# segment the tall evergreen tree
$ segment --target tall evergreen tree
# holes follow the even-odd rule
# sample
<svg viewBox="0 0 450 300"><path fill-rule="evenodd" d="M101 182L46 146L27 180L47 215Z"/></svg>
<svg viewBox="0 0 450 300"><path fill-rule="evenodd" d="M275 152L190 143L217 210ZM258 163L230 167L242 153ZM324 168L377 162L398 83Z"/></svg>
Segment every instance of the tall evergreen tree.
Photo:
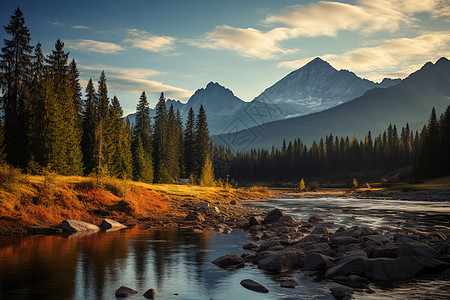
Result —
<svg viewBox="0 0 450 300"><path fill-rule="evenodd" d="M110 135L110 147L107 151L111 151L109 155L111 158L108 166L109 174L113 177L123 177L130 178L132 174L132 162L131 147L128 128L126 123L123 118L123 111L118 99L115 95L111 101L109 112L110 114L109 118L111 134Z"/></svg>
<svg viewBox="0 0 450 300"><path fill-rule="evenodd" d="M180 111L177 108L176 115L176 135L178 136L177 153L178 157L179 173L180 177L181 177L185 176L184 157L183 153L184 151L184 137L183 126L183 122Z"/></svg>
<svg viewBox="0 0 450 300"><path fill-rule="evenodd" d="M168 149L167 133L168 127L168 118L165 98L163 93L161 93L159 100L155 108L156 112L154 130L154 144L153 149L155 182L160 183L167 183L172 181L168 167L168 159L167 155Z"/></svg>
<svg viewBox="0 0 450 300"><path fill-rule="evenodd" d="M193 165L195 177L200 178L201 171L207 157L210 153L210 146L209 131L208 129L206 113L202 105L201 105L198 112L195 125L194 132L194 145L195 151Z"/></svg>
<svg viewBox="0 0 450 300"><path fill-rule="evenodd" d="M111 146L109 132L109 102L108 92L105 73L102 70L98 84L97 94L96 113L96 147L95 151L96 165L97 180L101 180L102 177L108 174L108 167L110 160L110 154Z"/></svg>
<svg viewBox="0 0 450 300"><path fill-rule="evenodd" d="M72 60L69 65L69 81L72 91L75 110L77 114L79 123L79 126L81 126L83 103L83 102L81 98L82 96L82 91L81 86L79 80L79 73L75 59L72 59Z"/></svg>
<svg viewBox="0 0 450 300"><path fill-rule="evenodd" d="M133 151L133 176L135 180L139 180L147 182L152 182L154 176L152 154L152 131L149 104L145 92L142 92L136 110L136 115L135 124L133 132L132 153Z"/></svg>
<svg viewBox="0 0 450 300"><path fill-rule="evenodd" d="M82 172L81 131L76 101L75 89L72 85L68 60L69 52L64 52L64 43L59 40L55 43L55 49L48 55L47 60L51 77L53 81L55 92L58 98L58 104L56 107L62 118L61 123L59 127L61 131L57 133L63 136L62 164L52 166L61 174L72 175L80 175Z"/></svg>
<svg viewBox="0 0 450 300"><path fill-rule="evenodd" d="M184 133L184 157L185 175L189 178L194 171L194 140L195 134L194 130L195 124L195 115L192 106L188 113Z"/></svg>
<svg viewBox="0 0 450 300"><path fill-rule="evenodd" d="M180 143L177 121L175 112L172 104L171 103L168 113L167 143L167 150L165 155L167 163L167 168L170 176L172 180L180 178L180 169L179 162L181 153L179 153L180 149L179 141Z"/></svg>
<svg viewBox="0 0 450 300"><path fill-rule="evenodd" d="M94 170L96 166L95 152L96 146L96 138L95 134L96 130L96 112L97 94L91 78L86 86L85 93L85 99L83 104L82 119L82 128L83 132L82 139L82 144L81 142L83 156L84 174L91 174Z"/></svg>
<svg viewBox="0 0 450 300"><path fill-rule="evenodd" d="M0 165L4 163L5 163L6 159L6 155L4 149L4 128L3 123L0 117Z"/></svg>
<svg viewBox="0 0 450 300"><path fill-rule="evenodd" d="M30 44L30 34L28 29L25 25L25 21L21 10L17 7L10 19L10 23L5 28L6 34L10 36L10 39L5 39L0 58L0 83L2 94L0 105L3 109L4 115L4 129L5 149L8 162L16 166L20 166L24 167L26 164L27 134L26 130L27 118L27 112L29 96L29 87L31 79L31 68L32 52L33 48Z"/></svg>

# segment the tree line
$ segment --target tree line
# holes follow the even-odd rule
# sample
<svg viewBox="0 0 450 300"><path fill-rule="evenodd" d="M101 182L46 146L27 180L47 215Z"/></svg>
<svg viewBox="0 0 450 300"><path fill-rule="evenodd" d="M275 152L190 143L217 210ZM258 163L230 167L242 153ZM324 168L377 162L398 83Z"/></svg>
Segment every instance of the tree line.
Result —
<svg viewBox="0 0 450 300"><path fill-rule="evenodd" d="M105 176L128 178L147 182L168 183L182 177L188 177L197 182L211 177L212 167L210 157L211 147L205 109L201 106L196 117L191 107L184 127L180 112L172 107L166 108L166 100L162 92L156 107L156 115L152 121L146 94L142 93L137 104L135 124L131 126L125 119L118 97L109 98L106 75L102 71L96 89L91 78L87 84L84 96L79 80L79 73L75 59L69 60L69 52L64 51L64 43L60 40L56 40L55 47L49 55L43 55L41 43L34 46L30 45L31 38L21 10L17 8L12 16L8 25L4 27L10 39L5 39L0 58L1 109L3 116L0 122L0 162L4 162L33 173L46 168L64 175L87 175L96 174L99 179Z"/></svg>
<svg viewBox="0 0 450 300"><path fill-rule="evenodd" d="M228 175L234 180L251 182L260 181L297 181L303 178L318 178L322 179L337 178L346 178L356 173L361 173L365 174L374 172L385 173L403 168L407 166L413 166L411 178L426 178L445 175L450 173L450 111L450 105L440 119L437 119L434 107L428 123L420 132L411 130L408 123L399 130L395 125L391 125L382 133L373 138L370 130L362 141L355 136L351 137L333 137L332 133L318 142L314 141L309 148L298 138L288 143L284 140L280 149L273 146L271 150L261 149L235 153L228 149L221 146L215 147L215 160L218 165L229 165L221 176Z"/></svg>

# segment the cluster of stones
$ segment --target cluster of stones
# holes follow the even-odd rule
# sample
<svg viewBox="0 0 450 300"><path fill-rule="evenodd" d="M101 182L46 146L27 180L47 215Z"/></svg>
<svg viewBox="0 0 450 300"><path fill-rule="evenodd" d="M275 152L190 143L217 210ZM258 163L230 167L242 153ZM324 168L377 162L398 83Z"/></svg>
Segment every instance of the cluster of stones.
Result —
<svg viewBox="0 0 450 300"><path fill-rule="evenodd" d="M341 227L334 232L330 229L331 224L324 223L320 216L312 216L307 222L297 221L286 215L279 209L274 209L268 213L264 220L258 216L254 216L248 219L248 229L256 233L254 242L246 244L243 248L253 252L240 255L234 254L222 256L211 263L223 268L232 269L244 267L248 263L253 263L262 269L274 272L283 272L295 269L301 269L304 274L310 276L315 276L327 283L333 296L337 299L349 299L356 289L369 292L373 292L368 285L373 282L394 281L408 280L424 273L439 273L446 277L450 276L450 249L445 229L428 233L420 232L416 230L399 230L395 232L389 232L356 226L348 228ZM295 287L295 280L292 285L282 283L286 286ZM257 285L245 285L241 283L244 287L249 288ZM256 290L262 292L259 286Z"/></svg>
<svg viewBox="0 0 450 300"><path fill-rule="evenodd" d="M101 230L109 231L110 230L117 230L126 228L128 227L114 220L110 219L103 219L101 224L99 226L89 223L77 220L65 220L60 224L60 228L65 232L70 233L78 233L95 232Z"/></svg>
<svg viewBox="0 0 450 300"><path fill-rule="evenodd" d="M137 294L138 294L138 291L135 290L125 286L121 286L121 287L117 289L115 293L115 297L123 298ZM143 295L146 299L155 299L156 295L156 294L155 290L151 288L152 289L147 290Z"/></svg>

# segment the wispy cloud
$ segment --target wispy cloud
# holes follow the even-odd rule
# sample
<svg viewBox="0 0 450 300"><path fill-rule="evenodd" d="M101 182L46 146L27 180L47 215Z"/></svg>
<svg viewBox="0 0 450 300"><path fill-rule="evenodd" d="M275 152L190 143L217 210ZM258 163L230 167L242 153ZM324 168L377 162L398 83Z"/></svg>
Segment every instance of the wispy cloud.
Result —
<svg viewBox="0 0 450 300"><path fill-rule="evenodd" d="M194 92L181 88L172 86L150 78L155 76L165 74L162 72L150 69L138 68L124 68L101 65L85 66L87 65L79 65L81 76L85 77L98 78L102 70L104 70L107 78L108 84L111 90L125 92L139 93L145 90L148 95L151 95L157 97L160 92L164 92L168 98L180 99L185 100L191 96Z"/></svg>
<svg viewBox="0 0 450 300"><path fill-rule="evenodd" d="M321 1L307 5L297 5L289 7L284 12L267 16L262 22L269 24L283 24L289 27L291 31L291 36L305 36L309 37L324 36L336 36L340 30L359 31L365 34L381 31L388 31L393 32L398 30L402 24L409 25L413 24L415 20L414 15L420 13L431 13L435 18L448 16L449 11L448 6L448 0L359 0L355 5L351 4L336 2Z"/></svg>
<svg viewBox="0 0 450 300"><path fill-rule="evenodd" d="M414 71L413 67L415 68L426 61L438 59L443 56L450 56L450 31L443 31L439 32L428 32L413 38L404 38L384 40L375 46L358 48L339 54L327 54L320 56L338 69L347 69L364 74L368 79L379 80L386 76L396 75L398 77L403 77ZM284 67L294 69L299 68L314 58L312 57L279 63L277 67Z"/></svg>
<svg viewBox="0 0 450 300"><path fill-rule="evenodd" d="M283 49L277 44L281 41L290 38L289 32L288 32L283 28L279 28L265 32L263 32L253 28L237 28L226 25L222 25L217 27L211 32L207 33L203 39L197 40L192 40L188 42L191 45L197 46L201 48L214 49L223 49L236 51L241 55L245 57L264 59L271 59L276 57L280 54L291 53L298 51L295 49Z"/></svg>
<svg viewBox="0 0 450 300"><path fill-rule="evenodd" d="M75 25L71 27L74 29L87 29L85 30L90 29L89 27L81 25Z"/></svg>
<svg viewBox="0 0 450 300"><path fill-rule="evenodd" d="M79 40L66 41L66 46L71 49L88 52L93 52L105 54L115 54L120 52L126 50L125 48L120 45L114 43L108 42L104 42L92 40L88 40L78 39Z"/></svg>
<svg viewBox="0 0 450 300"><path fill-rule="evenodd" d="M128 32L129 37L122 42L126 43L130 43L133 48L137 48L152 52L158 52L156 53L165 52L169 52L175 48L175 38L168 36L159 36L153 35L145 31L140 30L136 29L127 29L127 34Z"/></svg>

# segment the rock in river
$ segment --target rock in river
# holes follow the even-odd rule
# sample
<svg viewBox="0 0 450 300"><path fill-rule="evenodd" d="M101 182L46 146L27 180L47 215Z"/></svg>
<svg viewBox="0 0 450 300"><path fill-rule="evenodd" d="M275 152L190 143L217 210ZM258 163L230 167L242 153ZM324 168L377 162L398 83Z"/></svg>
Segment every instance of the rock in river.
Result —
<svg viewBox="0 0 450 300"><path fill-rule="evenodd" d="M241 268L245 266L245 262L243 258L240 256L236 254L228 254L230 255L225 255L218 258L212 262L214 264L222 268Z"/></svg>
<svg viewBox="0 0 450 300"><path fill-rule="evenodd" d="M266 224L271 223L277 222L281 217L285 216L284 212L277 208L275 208L268 213L263 222L264 223Z"/></svg>
<svg viewBox="0 0 450 300"><path fill-rule="evenodd" d="M280 287L289 288L295 288L300 285L299 284L297 281L290 279L288 280L286 280L281 283Z"/></svg>
<svg viewBox="0 0 450 300"><path fill-rule="evenodd" d="M257 216L253 216L249 218L249 224L250 226L257 225L262 225L262 221L261 217Z"/></svg>
<svg viewBox="0 0 450 300"><path fill-rule="evenodd" d="M268 293L269 291L267 288L260 284L250 279L245 279L240 282L240 283L243 287L247 288L247 289L262 293Z"/></svg>
<svg viewBox="0 0 450 300"><path fill-rule="evenodd" d="M61 223L60 227L66 232L72 233L79 232L99 231L99 227L93 224L76 220L65 220Z"/></svg>
<svg viewBox="0 0 450 300"><path fill-rule="evenodd" d="M354 293L353 289L350 288L339 284L335 284L335 283L330 286L330 290L334 298L339 300L342 299L351 299L353 293Z"/></svg>
<svg viewBox="0 0 450 300"><path fill-rule="evenodd" d="M154 289L149 289L149 290L145 292L143 296L148 299L155 299L156 295L156 293Z"/></svg>
<svg viewBox="0 0 450 300"><path fill-rule="evenodd" d="M317 215L313 215L315 216L311 216L308 221L310 223L319 223L324 221L325 220L321 217Z"/></svg>
<svg viewBox="0 0 450 300"><path fill-rule="evenodd" d="M137 294L138 292L130 288L123 286L120 287L120 288L116 290L115 295L117 297L127 297L131 295Z"/></svg>
<svg viewBox="0 0 450 300"><path fill-rule="evenodd" d="M126 228L128 227L114 220L110 219L103 219L102 224L101 222L100 228L104 230L115 229L121 229Z"/></svg>

